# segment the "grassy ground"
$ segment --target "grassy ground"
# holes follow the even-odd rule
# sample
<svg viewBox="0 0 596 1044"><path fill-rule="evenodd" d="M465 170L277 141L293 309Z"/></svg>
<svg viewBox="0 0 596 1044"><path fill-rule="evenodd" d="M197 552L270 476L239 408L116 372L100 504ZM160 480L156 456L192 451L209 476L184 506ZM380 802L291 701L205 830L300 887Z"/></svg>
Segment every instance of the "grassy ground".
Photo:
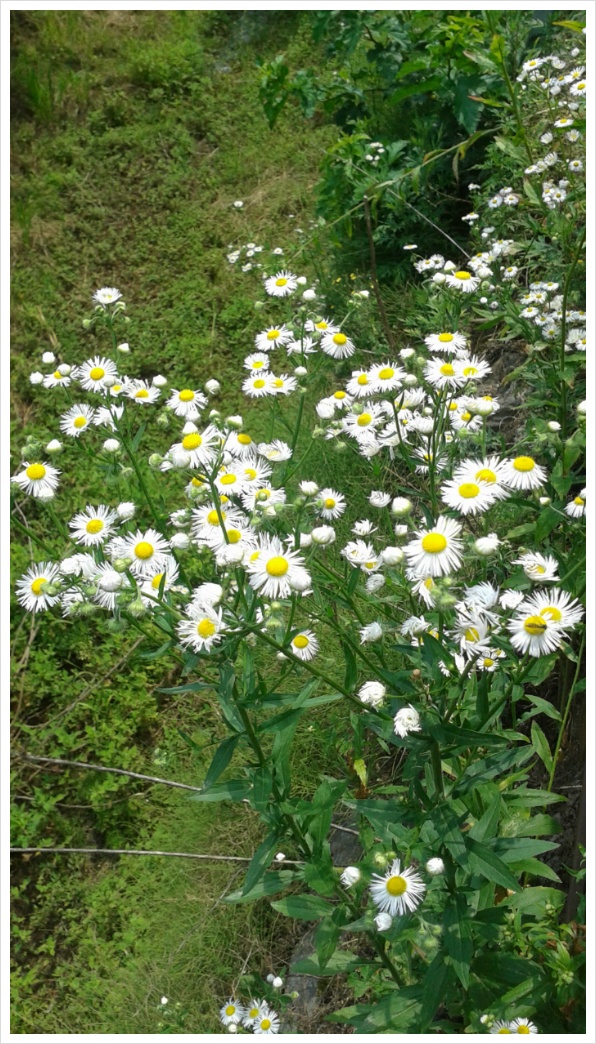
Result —
<svg viewBox="0 0 596 1044"><path fill-rule="evenodd" d="M250 282L242 282L225 261L226 244L275 234L285 246L312 215L312 190L322 149L335 132L286 116L270 133L258 104L256 58L287 46L296 53L311 46L290 14L272 28L268 14L248 14L230 20L210 13L162 12L37 12L13 14L13 416L16 453L25 429L46 440L55 435L55 405L33 393L27 377L51 347L73 363L91 353L80 323L96 286L117 285L125 294L131 317L128 339L141 375L163 372L202 384L210 375L237 389L241 361L259 324ZM218 900L238 879L227 866L170 860L62 861L45 857L15 864L14 1032L152 1032L159 1022L158 1001L163 993L186 1009L188 1031L215 1030L217 1008L245 962L265 974L287 957L288 938L267 907L224 907ZM163 660L134 666L125 659L133 639L104 636L95 624L42 620L31 626L15 612L15 747L45 754L101 762L197 783L207 766L191 762L181 729L200 742L216 740L219 723L212 704L159 698L154 689L169 682ZM153 787L144 791L116 778L71 772L57 776L16 767L15 844L55 843L210 852L252 852L260 829L243 810L192 806L183 795ZM93 483L91 462L65 483L64 495L74 500ZM313 738L305 735L299 776L305 789L314 781ZM25 569L30 551L16 535L14 570ZM330 715L326 733L330 757L337 738ZM246 406L232 391L225 396L228 410ZM33 512L33 525L39 534L48 521ZM240 213L230 205L238 197L246 202Z"/></svg>

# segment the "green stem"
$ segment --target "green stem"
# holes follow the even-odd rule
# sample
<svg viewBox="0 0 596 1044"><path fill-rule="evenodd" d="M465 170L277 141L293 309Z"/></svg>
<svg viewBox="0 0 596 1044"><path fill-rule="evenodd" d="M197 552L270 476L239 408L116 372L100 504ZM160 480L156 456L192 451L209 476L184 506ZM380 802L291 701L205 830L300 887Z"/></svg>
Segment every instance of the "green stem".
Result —
<svg viewBox="0 0 596 1044"><path fill-rule="evenodd" d="M556 771L558 758L574 695L575 695L575 689L583 663L582 659L585 642L585 634L582 639L579 651L575 673L569 692L563 717L561 721L551 767L547 789L550 792L552 788Z"/></svg>

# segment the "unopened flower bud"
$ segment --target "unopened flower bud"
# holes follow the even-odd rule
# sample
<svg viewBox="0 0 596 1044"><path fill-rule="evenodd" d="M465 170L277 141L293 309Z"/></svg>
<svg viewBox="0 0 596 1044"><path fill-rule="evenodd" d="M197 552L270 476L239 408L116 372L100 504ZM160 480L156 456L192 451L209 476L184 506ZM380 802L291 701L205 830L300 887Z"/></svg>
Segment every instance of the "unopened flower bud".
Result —
<svg viewBox="0 0 596 1044"><path fill-rule="evenodd" d="M494 532L485 537L480 537L475 541L473 546L477 553L483 556L488 556L496 552L500 544L500 540Z"/></svg>
<svg viewBox="0 0 596 1044"><path fill-rule="evenodd" d="M60 452L64 446L59 440L55 439L47 443L46 448L46 452L52 454L56 454Z"/></svg>
<svg viewBox="0 0 596 1044"><path fill-rule="evenodd" d="M549 431L553 432L557 432L561 430L561 424L556 421L550 421L547 425Z"/></svg>
<svg viewBox="0 0 596 1044"><path fill-rule="evenodd" d="M37 385L42 383L44 379L44 375L38 371L30 374L29 380L32 385Z"/></svg>
<svg viewBox="0 0 596 1044"><path fill-rule="evenodd" d="M155 470L159 469L163 461L162 454L154 453L149 456L148 461L150 467ZM190 456L189 459L190 462Z"/></svg>
<svg viewBox="0 0 596 1044"><path fill-rule="evenodd" d="M221 387L220 382L215 379L209 379L204 386L205 391L209 394L214 395L220 391Z"/></svg>
<svg viewBox="0 0 596 1044"><path fill-rule="evenodd" d="M166 377L160 374L153 376L152 385L159 388L165 387L167 385L168 381Z"/></svg>
<svg viewBox="0 0 596 1044"><path fill-rule="evenodd" d="M121 353L124 354L128 354L130 351L129 345L127 342L123 342L117 346L117 350Z"/></svg>
<svg viewBox="0 0 596 1044"><path fill-rule="evenodd" d="M426 865L426 869L429 874L434 875L439 875L443 873L445 868L444 863L442 859L438 857L433 857L427 861Z"/></svg>
<svg viewBox="0 0 596 1044"><path fill-rule="evenodd" d="M386 931L390 929L393 921L393 918L387 913L382 912L377 915L374 920L378 931Z"/></svg>
<svg viewBox="0 0 596 1044"><path fill-rule="evenodd" d="M234 430L241 430L243 426L243 421L241 415L233 415L227 417L225 422L228 427Z"/></svg>
<svg viewBox="0 0 596 1044"><path fill-rule="evenodd" d="M106 439L103 444L103 448L106 452L111 453L116 453L120 452L120 442L116 439Z"/></svg>
<svg viewBox="0 0 596 1044"><path fill-rule="evenodd" d="M300 377L306 376L308 372L305 366L299 366L295 368L294 372L295 376Z"/></svg>
<svg viewBox="0 0 596 1044"><path fill-rule="evenodd" d="M56 358L54 353L50 351L42 353L42 362L46 364L50 364L54 363Z"/></svg>
<svg viewBox="0 0 596 1044"><path fill-rule="evenodd" d="M413 504L408 498L398 497L392 501L391 510L392 514L398 517L403 517L408 515L412 510Z"/></svg>
<svg viewBox="0 0 596 1044"><path fill-rule="evenodd" d="M180 532L173 535L170 541L172 548L179 550L183 550L187 549L190 545L190 539L188 535Z"/></svg>

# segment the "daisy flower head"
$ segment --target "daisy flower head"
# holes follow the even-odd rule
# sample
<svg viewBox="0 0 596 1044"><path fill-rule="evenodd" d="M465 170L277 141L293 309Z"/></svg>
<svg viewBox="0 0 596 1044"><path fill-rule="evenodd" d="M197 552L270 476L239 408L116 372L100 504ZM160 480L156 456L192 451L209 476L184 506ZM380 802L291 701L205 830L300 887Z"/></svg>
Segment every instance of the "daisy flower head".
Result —
<svg viewBox="0 0 596 1044"><path fill-rule="evenodd" d="M55 387L60 385L66 387L70 385L72 378L69 374L63 374L58 368L50 374L46 375L43 379L43 387L48 388Z"/></svg>
<svg viewBox="0 0 596 1044"><path fill-rule="evenodd" d="M521 565L526 576L535 581L544 582L555 582L559 581L557 560L551 555L544 556L537 552L528 552L521 555L519 559L513 561L513 565Z"/></svg>
<svg viewBox="0 0 596 1044"><path fill-rule="evenodd" d="M358 414L352 413L346 414L342 419L342 427L347 433L358 440L366 437L367 433L374 432L375 428L379 425L384 418L384 413L379 405L370 402L366 402Z"/></svg>
<svg viewBox="0 0 596 1044"><path fill-rule="evenodd" d="M388 913L391 917L400 916L415 911L422 901L426 887L420 875L410 867L402 869L400 860L396 858L384 876L373 874L370 889L372 900L381 913Z"/></svg>
<svg viewBox="0 0 596 1044"><path fill-rule="evenodd" d="M98 304L104 307L114 304L121 299L122 295L120 291L113 287L104 287L97 290L93 295L93 299Z"/></svg>
<svg viewBox="0 0 596 1044"><path fill-rule="evenodd" d="M169 544L155 529L149 529L145 531L138 530L133 534L129 534L124 537L117 537L112 540L109 550L112 558L128 558L132 560L130 570L135 576L145 579L165 569L168 558Z"/></svg>
<svg viewBox="0 0 596 1044"><path fill-rule="evenodd" d="M536 463L533 457L523 455L504 462L503 477L503 483L512 489L521 490L531 490L543 485L547 477L545 469Z"/></svg>
<svg viewBox="0 0 596 1044"><path fill-rule="evenodd" d="M264 352L254 352L245 357L243 367L253 372L264 370L268 370L270 365L269 356Z"/></svg>
<svg viewBox="0 0 596 1044"><path fill-rule="evenodd" d="M87 505L84 511L77 513L69 523L73 539L85 546L98 546L105 542L111 535L117 516L115 512L105 505L100 505L96 508Z"/></svg>
<svg viewBox="0 0 596 1044"><path fill-rule="evenodd" d="M201 411L207 404L207 399L199 390L195 390L188 388L184 388L180 390L172 389L172 393L166 403L166 406L172 409L177 416L182 417L188 420L194 420L199 416Z"/></svg>
<svg viewBox="0 0 596 1044"><path fill-rule="evenodd" d="M512 1033L523 1034L537 1034L539 1029L527 1018L519 1017L512 1020L510 1024L510 1030Z"/></svg>
<svg viewBox="0 0 596 1044"><path fill-rule="evenodd" d="M454 364L447 362L439 357L428 360L425 365L424 372L425 379L432 385L440 390L444 388L456 388L461 387L466 384L467 378L463 376L461 369L456 370Z"/></svg>
<svg viewBox="0 0 596 1044"><path fill-rule="evenodd" d="M505 467L497 456L491 456L479 460L467 459L461 462L454 471L453 478L460 483L472 483L481 485L489 491L494 499L506 499L510 494L509 488L502 484Z"/></svg>
<svg viewBox="0 0 596 1044"><path fill-rule="evenodd" d="M226 450L235 457L244 458L253 458L256 451L256 443L248 433L242 432L229 431L227 435L226 442Z"/></svg>
<svg viewBox="0 0 596 1044"><path fill-rule="evenodd" d="M140 405L150 405L157 401L161 394L160 388L153 385L146 381L138 379L127 382L124 388L125 395Z"/></svg>
<svg viewBox="0 0 596 1044"><path fill-rule="evenodd" d="M430 350L435 351L444 352L448 354L453 354L465 350L467 345L467 340L465 336L458 332L451 332L445 331L440 333L428 335L425 339L425 343Z"/></svg>
<svg viewBox="0 0 596 1044"><path fill-rule="evenodd" d="M473 356L468 358L460 357L454 363L454 367L457 373L467 380L481 380L492 371L488 363Z"/></svg>
<svg viewBox="0 0 596 1044"><path fill-rule="evenodd" d="M105 393L107 387L102 383L106 377L111 378L117 378L117 367L113 361L97 355L96 357L76 367L72 373L73 378L77 380L85 390Z"/></svg>
<svg viewBox="0 0 596 1044"><path fill-rule="evenodd" d="M31 496L42 499L48 499L53 496L58 486L61 472L56 468L45 462L32 462L24 461L23 470L11 479L16 484L26 493Z"/></svg>
<svg viewBox="0 0 596 1044"><path fill-rule="evenodd" d="M181 442L173 446L170 452L182 451L189 456L188 467L197 468L208 465L213 462L216 454L216 449L221 443L221 434L213 425L209 425L203 432L198 432L193 426L183 436Z"/></svg>
<svg viewBox="0 0 596 1044"><path fill-rule="evenodd" d="M357 694L359 699L364 703L376 707L381 705L386 695L386 687L379 682L375 681L369 681L362 685Z"/></svg>
<svg viewBox="0 0 596 1044"><path fill-rule="evenodd" d="M511 643L520 654L528 654L535 657L545 656L559 649L563 633L561 628L546 615L542 615L535 611L535 606L528 601L521 603L514 617L508 622L507 626L511 636Z"/></svg>
<svg viewBox="0 0 596 1044"><path fill-rule="evenodd" d="M263 373L255 372L245 379L242 384L242 389L250 398L260 398L272 394L272 389L268 373Z"/></svg>
<svg viewBox="0 0 596 1044"><path fill-rule="evenodd" d="M269 393L275 395L288 395L296 389L297 385L297 379L293 376L286 374L282 374L278 376L272 373L266 375L267 379Z"/></svg>
<svg viewBox="0 0 596 1044"><path fill-rule="evenodd" d="M287 345L293 339L293 333L283 324L276 327L271 327L258 333L255 337L255 345L258 352L267 353L278 347Z"/></svg>
<svg viewBox="0 0 596 1044"><path fill-rule="evenodd" d="M274 489L269 482L265 482L257 487L256 484L248 487L242 497L242 501L244 508L248 511L262 510L266 508L272 507L277 504L284 504L286 501L286 494L284 488Z"/></svg>
<svg viewBox="0 0 596 1044"><path fill-rule="evenodd" d="M79 404L73 406L65 413L61 416L60 423L60 427L61 431L70 436L77 437L93 423L95 410L86 404Z"/></svg>
<svg viewBox="0 0 596 1044"><path fill-rule="evenodd" d="M481 513L488 510L494 504L497 499L489 486L479 482L450 480L441 487L441 495L443 500L448 506L464 515Z"/></svg>
<svg viewBox="0 0 596 1044"><path fill-rule="evenodd" d="M524 610L545 618L550 624L564 631L572 628L581 622L584 615L584 610L578 600L573 598L565 591L557 588L548 590L538 591L529 596L519 607L520 613Z"/></svg>
<svg viewBox="0 0 596 1044"><path fill-rule="evenodd" d="M405 371L394 362L389 362L375 365L370 369L370 376L373 386L372 390L376 393L380 393L397 389L405 376Z"/></svg>
<svg viewBox="0 0 596 1044"><path fill-rule="evenodd" d="M53 583L60 575L59 564L42 562L30 567L16 584L16 594L19 604L31 613L47 609L60 601L60 595L49 595L43 591L44 585Z"/></svg>
<svg viewBox="0 0 596 1044"><path fill-rule="evenodd" d="M404 738L412 732L421 732L420 716L416 710L410 704L397 712L394 718L394 732L402 738Z"/></svg>
<svg viewBox="0 0 596 1044"><path fill-rule="evenodd" d="M356 348L354 344L340 329L333 333L327 333L322 336L321 343L321 348L324 353L335 359L342 359L347 358L354 354Z"/></svg>
<svg viewBox="0 0 596 1044"><path fill-rule="evenodd" d="M362 370L352 371L352 375L346 386L346 390L351 397L357 399L366 397L374 392L374 388L372 379L368 371Z"/></svg>
<svg viewBox="0 0 596 1044"><path fill-rule="evenodd" d="M331 320L323 317L319 317L314 320L307 320L305 324L305 331L321 337L327 334L335 333L339 331L339 327Z"/></svg>
<svg viewBox="0 0 596 1044"><path fill-rule="evenodd" d="M319 646L318 640L313 632L309 630L305 630L295 635L290 644L293 655L306 662L314 658L317 654Z"/></svg>
<svg viewBox="0 0 596 1044"><path fill-rule="evenodd" d="M280 1022L279 1017L275 1011L271 1009L266 1005L263 1005L262 1009L253 1024L252 1028L255 1035L271 1035L279 1033Z"/></svg>
<svg viewBox="0 0 596 1044"><path fill-rule="evenodd" d="M290 295L296 290L298 285L296 277L287 270L281 270L273 276L266 279L264 285L265 290L268 295L276 297L285 297Z"/></svg>
<svg viewBox="0 0 596 1044"><path fill-rule="evenodd" d="M289 445L280 439L276 439L269 443L262 442L258 444L257 451L259 456L264 458L272 462L282 462L288 460L292 457L292 451ZM269 473L272 471L269 468Z"/></svg>
<svg viewBox="0 0 596 1044"><path fill-rule="evenodd" d="M368 562L374 562L376 553L371 543L367 543L360 539L348 542L341 552L342 556L344 556L351 565L358 567Z"/></svg>
<svg viewBox="0 0 596 1044"><path fill-rule="evenodd" d="M585 516L586 502L586 489L584 488L575 498L566 505L565 509L565 513L572 518L581 518Z"/></svg>
<svg viewBox="0 0 596 1044"><path fill-rule="evenodd" d="M373 490L368 497L370 505L377 508L382 508L388 506L391 500L391 495L381 491Z"/></svg>
<svg viewBox="0 0 596 1044"><path fill-rule="evenodd" d="M344 870L340 876L341 883L347 888L351 887L357 883L361 878L361 872L358 867L348 866Z"/></svg>
<svg viewBox="0 0 596 1044"><path fill-rule="evenodd" d="M449 287L464 293L470 293L475 291L478 287L480 280L466 270L457 270L446 275L446 282Z"/></svg>
<svg viewBox="0 0 596 1044"><path fill-rule="evenodd" d="M327 520L333 520L340 517L346 511L346 501L342 494L330 488L320 489L319 496L321 503L319 510L321 517Z"/></svg>
<svg viewBox="0 0 596 1044"><path fill-rule="evenodd" d="M242 1025L247 1028L251 1028L263 1008L266 1004L265 1000L260 1000L253 998L246 1007L244 1015L242 1019Z"/></svg>
<svg viewBox="0 0 596 1044"><path fill-rule="evenodd" d="M504 650L489 648L484 650L482 655L477 659L476 664L477 669L484 672L493 673L499 669L499 660L506 657Z"/></svg>
<svg viewBox="0 0 596 1044"><path fill-rule="evenodd" d="M435 577L449 574L460 567L462 558L462 542L459 536L461 529L460 523L441 515L432 529L417 531L416 538L404 547L404 553L416 577Z"/></svg>
<svg viewBox="0 0 596 1044"><path fill-rule="evenodd" d="M514 1031L512 1031L510 1022L505 1020L496 1020L492 1027L490 1029L490 1034L510 1034Z"/></svg>
<svg viewBox="0 0 596 1044"><path fill-rule="evenodd" d="M185 647L190 647L196 652L209 652L213 645L221 641L224 635L224 629L221 612L212 607L199 606L191 602L187 607L188 616L177 623L177 631L181 644ZM238 1020L231 1021L240 1021L242 1013Z"/></svg>
<svg viewBox="0 0 596 1044"><path fill-rule="evenodd" d="M220 1010L220 1019L223 1025L227 1026L232 1023L237 1025L242 1021L245 1016L245 1008L237 1003L233 998L230 998L226 1004Z"/></svg>
<svg viewBox="0 0 596 1044"><path fill-rule="evenodd" d="M240 495L246 487L246 478L241 468L230 467L222 467L213 481L216 487L220 493L224 493L228 496L236 495Z"/></svg>
<svg viewBox="0 0 596 1044"><path fill-rule="evenodd" d="M366 625L360 629L360 644L365 644L377 641L381 639L383 635L382 625L377 621L373 621L372 623Z"/></svg>
<svg viewBox="0 0 596 1044"><path fill-rule="evenodd" d="M259 541L256 548L249 557L247 565L250 585L266 598L277 599L289 597L293 590L293 581L295 577L300 580L304 572L304 559L294 551L288 551L278 537L262 536Z"/></svg>

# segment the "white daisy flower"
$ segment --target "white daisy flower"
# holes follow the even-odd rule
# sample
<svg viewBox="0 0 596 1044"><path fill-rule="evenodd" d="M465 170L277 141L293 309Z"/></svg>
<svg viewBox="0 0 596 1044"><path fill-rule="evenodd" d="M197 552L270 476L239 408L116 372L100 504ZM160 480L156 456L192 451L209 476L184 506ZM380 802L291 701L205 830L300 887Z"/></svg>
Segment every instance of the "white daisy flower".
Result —
<svg viewBox="0 0 596 1044"><path fill-rule="evenodd" d="M394 732L402 738L405 738L410 732L421 732L420 715L410 704L408 706L400 709L396 714L394 718Z"/></svg>
<svg viewBox="0 0 596 1044"><path fill-rule="evenodd" d="M255 337L255 345L258 352L267 353L276 348L287 345L293 339L293 333L283 324L276 327L271 327L258 333Z"/></svg>
<svg viewBox="0 0 596 1044"><path fill-rule="evenodd" d="M512 1020L510 1024L510 1030L512 1033L523 1034L537 1034L539 1029L527 1018L519 1017Z"/></svg>
<svg viewBox="0 0 596 1044"><path fill-rule="evenodd" d="M491 367L484 361L473 356L468 358L459 358L454 361L454 370L467 380L481 380L491 372Z"/></svg>
<svg viewBox="0 0 596 1044"><path fill-rule="evenodd" d="M178 622L176 629L182 646L191 648L196 652L209 652L213 645L221 641L224 636L224 627L222 619L222 612L208 607L203 607L190 603L187 607L187 617ZM242 1016L242 1008L239 1019L232 1019L229 1021L239 1021Z"/></svg>
<svg viewBox="0 0 596 1044"><path fill-rule="evenodd" d="M93 295L93 299L99 304L105 307L111 304L115 304L122 296L121 292L117 289L112 287L104 287L97 290Z"/></svg>
<svg viewBox="0 0 596 1044"><path fill-rule="evenodd" d="M247 485L246 478L241 467L237 469L232 466L221 468L217 475L213 480L216 487L220 493L224 493L228 496L235 495L239 495L243 492Z"/></svg>
<svg viewBox="0 0 596 1044"><path fill-rule="evenodd" d="M277 376L272 373L266 375L267 385L267 389L270 394L277 395L288 395L296 389L297 385L297 378L284 374Z"/></svg>
<svg viewBox="0 0 596 1044"><path fill-rule="evenodd" d="M369 373L364 370L352 371L352 376L346 385L346 389L350 397L358 399L367 397L374 393L374 385Z"/></svg>
<svg viewBox="0 0 596 1044"><path fill-rule="evenodd" d="M387 913L380 913L374 918L374 922L376 926L378 931L388 931L391 927L393 922L393 918Z"/></svg>
<svg viewBox="0 0 596 1044"><path fill-rule="evenodd" d="M259 1016L255 1020L252 1027L254 1035L271 1035L279 1033L280 1023L279 1017L275 1011L264 1005L260 1012Z"/></svg>
<svg viewBox="0 0 596 1044"><path fill-rule="evenodd" d="M426 887L420 875L410 867L402 869L400 860L396 858L384 876L373 874L370 886L370 890L373 901L382 913L388 913L391 917L402 916L415 910L422 901Z"/></svg>
<svg viewBox="0 0 596 1044"><path fill-rule="evenodd" d="M319 647L318 641L314 633L310 630L306 630L295 635L290 644L291 652L302 661L309 661L317 655Z"/></svg>
<svg viewBox="0 0 596 1044"><path fill-rule="evenodd" d="M143 581L140 586L141 596L150 605L154 604L155 600L159 598L161 589L165 593L171 589L176 583L179 573L179 569L178 564L173 557L168 557L165 568L150 578Z"/></svg>
<svg viewBox="0 0 596 1044"><path fill-rule="evenodd" d="M244 508L248 511L260 510L278 504L282 504L286 502L286 496L284 488L274 489L268 481L259 486L250 486L242 495L242 501Z"/></svg>
<svg viewBox="0 0 596 1044"><path fill-rule="evenodd" d="M190 430L185 434L180 442L171 447L170 453L183 452L189 455L188 467L197 468L209 465L215 460L216 450L221 444L221 434L213 425L209 425L201 434L195 430Z"/></svg>
<svg viewBox="0 0 596 1044"><path fill-rule="evenodd" d="M289 445L280 439L276 439L269 443L262 442L258 444L257 451L260 456L272 462L282 462L291 459L292 455L292 451Z"/></svg>
<svg viewBox="0 0 596 1044"><path fill-rule="evenodd" d="M375 621L366 625L360 629L360 644L364 644L380 640L383 634L382 626L379 622Z"/></svg>
<svg viewBox="0 0 596 1044"><path fill-rule="evenodd" d="M192 532L195 539L201 543L205 542L210 547L217 531L221 531L220 516L225 527L242 529L246 522L244 514L236 508L223 503L223 496L219 515L214 503L209 503L194 510L192 514Z"/></svg>
<svg viewBox="0 0 596 1044"><path fill-rule="evenodd" d="M373 391L377 393L394 390L398 388L401 382L406 375L405 371L394 362L386 362L388 363L378 364L373 366L370 371L370 376L373 386Z"/></svg>
<svg viewBox="0 0 596 1044"><path fill-rule="evenodd" d="M546 481L547 475L545 469L536 463L532 457L523 455L504 462L503 476L502 480L510 489L529 490L539 487Z"/></svg>
<svg viewBox="0 0 596 1044"><path fill-rule="evenodd" d="M514 590L507 590L500 596L499 601L500 605L505 609L516 609L524 599L524 595L522 592Z"/></svg>
<svg viewBox="0 0 596 1044"><path fill-rule="evenodd" d="M373 507L380 508L388 506L391 500L391 495L380 491L372 491L369 496L369 502Z"/></svg>
<svg viewBox="0 0 596 1044"><path fill-rule="evenodd" d="M126 383L123 390L126 396L141 405L150 405L157 401L161 394L160 388L154 386L143 380L131 380Z"/></svg>
<svg viewBox="0 0 596 1044"><path fill-rule="evenodd" d="M42 499L48 499L53 496L58 486L61 472L56 468L45 462L32 462L24 461L23 470L10 480L18 485L26 494Z"/></svg>
<svg viewBox="0 0 596 1044"><path fill-rule="evenodd" d="M384 418L384 414L379 404L367 402L359 414L346 414L341 420L343 430L353 437L359 440L374 432L375 428L381 423Z"/></svg>
<svg viewBox="0 0 596 1044"><path fill-rule="evenodd" d="M289 597L293 590L292 582L296 574L304 574L304 559L294 551L288 551L277 537L268 537L264 536L260 538L256 549L250 556L247 564L250 585L266 598L276 599Z"/></svg>
<svg viewBox="0 0 596 1044"><path fill-rule="evenodd" d="M496 455L479 460L467 459L461 462L454 471L453 477L455 481L462 483L468 482L481 484L489 490L494 499L506 499L510 494L509 489L502 484L505 467Z"/></svg>
<svg viewBox="0 0 596 1044"><path fill-rule="evenodd" d="M354 354L356 347L352 341L340 330L333 333L326 333L322 336L321 343L321 349L327 355L335 359L342 359L347 358Z"/></svg>
<svg viewBox="0 0 596 1044"><path fill-rule="evenodd" d="M362 537L367 536L376 531L377 527L375 527L371 521L367 519L362 519L364 520L357 521L352 528L352 532L357 536Z"/></svg>
<svg viewBox="0 0 596 1044"><path fill-rule="evenodd" d="M405 546L404 553L409 560L409 564L418 577L435 577L448 574L459 568L461 561L462 543L459 537L461 526L458 522L441 515L432 529L418 531L415 539Z"/></svg>
<svg viewBox="0 0 596 1044"><path fill-rule="evenodd" d="M307 336L300 339L293 340L287 343L286 349L288 357L294 354L304 355L313 354L317 351L313 338Z"/></svg>
<svg viewBox="0 0 596 1044"><path fill-rule="evenodd" d="M549 590L537 591L524 600L519 607L519 613L525 612L534 613L545 618L550 624L562 630L575 627L582 619L585 612L578 600L572 598L567 592L560 589L551 589Z"/></svg>
<svg viewBox="0 0 596 1044"><path fill-rule="evenodd" d="M445 361L439 357L428 360L425 365L424 372L425 379L431 384L441 390L444 388L455 388L462 387L466 384L467 378L463 376L461 370L456 370L453 364Z"/></svg>
<svg viewBox="0 0 596 1044"><path fill-rule="evenodd" d="M361 872L357 867L349 866L345 868L340 876L340 881L343 886L347 888L351 887L357 883L361 878Z"/></svg>
<svg viewBox="0 0 596 1044"><path fill-rule="evenodd" d="M360 539L353 541L349 541L340 553L356 568L368 562L374 562L376 558L376 553L372 545Z"/></svg>
<svg viewBox="0 0 596 1044"><path fill-rule="evenodd" d="M546 616L541 615L527 607L527 603L522 603L519 607L516 615L508 622L507 627L511 634L511 643L519 653L539 657L548 654L557 650L561 642L562 634L561 628Z"/></svg>
<svg viewBox="0 0 596 1044"><path fill-rule="evenodd" d="M575 498L566 505L565 510L566 514L574 518L579 518L584 517L586 506L586 489L584 488Z"/></svg>
<svg viewBox="0 0 596 1044"><path fill-rule="evenodd" d="M84 511L77 513L69 523L73 539L85 546L98 546L105 542L111 534L118 515L106 505L100 505L96 508L87 505Z"/></svg>
<svg viewBox="0 0 596 1044"><path fill-rule="evenodd" d="M264 352L256 352L248 355L244 360L244 367L252 372L264 370L268 370L270 365L269 356Z"/></svg>
<svg viewBox="0 0 596 1044"><path fill-rule="evenodd" d="M253 398L260 398L268 395L272 393L272 389L268 378L268 374L252 374L244 380L242 386L243 392Z"/></svg>
<svg viewBox="0 0 596 1044"><path fill-rule="evenodd" d="M496 1020L490 1030L490 1034L508 1034L512 1033L511 1027L509 1022L505 1020Z"/></svg>
<svg viewBox="0 0 596 1044"><path fill-rule="evenodd" d="M188 420L193 420L199 417L201 411L207 404L207 398L198 390L193 390L189 388L184 388L180 390L172 389L172 393L166 403L166 406L172 409L176 415L184 418Z"/></svg>
<svg viewBox="0 0 596 1044"><path fill-rule="evenodd" d="M332 320L322 317L315 320L307 320L305 323L305 331L317 335L321 336L338 332L339 328Z"/></svg>
<svg viewBox="0 0 596 1044"><path fill-rule="evenodd" d="M256 486L263 487L271 475L272 469L269 464L265 464L263 460L250 456L240 458L240 469L243 476L246 488L252 488Z"/></svg>
<svg viewBox="0 0 596 1044"><path fill-rule="evenodd" d="M267 1006L265 1000L260 1000L253 998L246 1007L244 1015L242 1019L242 1025L251 1029L255 1021L259 1016L263 1008Z"/></svg>
<svg viewBox="0 0 596 1044"><path fill-rule="evenodd" d="M29 568L16 584L16 596L20 605L30 612L44 611L60 601L60 595L47 595L42 589L44 585L53 583L60 575L59 566L54 563L42 562Z"/></svg>
<svg viewBox="0 0 596 1044"><path fill-rule="evenodd" d="M106 388L103 382L106 377L111 378L117 378L117 367L113 361L97 355L94 359L88 360L84 363L76 367L72 372L73 378L78 380L82 387L88 391L96 391L105 393Z"/></svg>
<svg viewBox="0 0 596 1044"><path fill-rule="evenodd" d="M460 291L464 293L474 292L478 287L480 280L476 278L469 272L465 270L457 270L446 275L446 282L449 287Z"/></svg>
<svg viewBox="0 0 596 1044"><path fill-rule="evenodd" d="M116 422L121 419L124 413L124 406L110 405L112 406L101 406L96 409L93 419L94 425L107 427L114 432L117 427Z"/></svg>
<svg viewBox="0 0 596 1044"><path fill-rule="evenodd" d="M506 655L504 651L499 649L487 648L483 653L476 661L476 668L481 671L493 673L499 669L499 660L505 658Z"/></svg>
<svg viewBox="0 0 596 1044"><path fill-rule="evenodd" d="M552 555L544 556L537 552L527 552L518 559L513 561L513 565L521 565L526 575L533 580L543 582L556 582L560 579L557 574L558 566L557 560Z"/></svg>
<svg viewBox="0 0 596 1044"><path fill-rule="evenodd" d="M236 457L243 458L254 458L256 450L256 444L250 435L245 432L239 432L231 431L228 432L225 445L226 451Z"/></svg>
<svg viewBox="0 0 596 1044"><path fill-rule="evenodd" d="M164 570L168 559L169 544L155 529L149 529L144 532L138 529L134 534L114 538L109 547L109 551L112 558L128 558L132 560L130 570L134 575L144 579L154 576L156 572Z"/></svg>
<svg viewBox="0 0 596 1044"><path fill-rule="evenodd" d="M430 350L444 352L449 354L453 354L466 349L467 344L467 340L465 336L458 332L449 332L445 331L438 334L432 334L425 337L425 343Z"/></svg>
<svg viewBox="0 0 596 1044"><path fill-rule="evenodd" d="M93 423L95 413L94 409L88 405L79 403L73 406L65 413L61 416L60 423L60 428L64 433L73 437L77 437Z"/></svg>
<svg viewBox="0 0 596 1044"><path fill-rule="evenodd" d="M226 1026L233 1024L238 1025L244 1018L246 1013L246 1009L240 1005L232 998L230 998L227 1003L220 1010L220 1019L223 1025Z"/></svg>
<svg viewBox="0 0 596 1044"><path fill-rule="evenodd" d="M464 515L481 513L489 509L497 499L489 486L482 483L466 481L450 480L441 486L441 495L443 500L448 506Z"/></svg>
<svg viewBox="0 0 596 1044"><path fill-rule="evenodd" d="M325 520L333 520L340 517L346 510L346 502L343 495L332 489L327 487L320 490L319 497L322 502L318 512Z"/></svg>
<svg viewBox="0 0 596 1044"><path fill-rule="evenodd" d="M286 270L282 270L265 280L264 286L265 290L270 296L279 297L285 297L296 291L298 284L296 278L293 274Z"/></svg>
<svg viewBox="0 0 596 1044"><path fill-rule="evenodd" d="M386 687L379 682L375 681L368 681L362 685L357 694L362 703L377 707L381 705L386 695Z"/></svg>
<svg viewBox="0 0 596 1044"><path fill-rule="evenodd" d="M59 386L68 387L72 379L70 375L61 373L57 368L53 373L46 375L43 379L43 387L48 388Z"/></svg>

